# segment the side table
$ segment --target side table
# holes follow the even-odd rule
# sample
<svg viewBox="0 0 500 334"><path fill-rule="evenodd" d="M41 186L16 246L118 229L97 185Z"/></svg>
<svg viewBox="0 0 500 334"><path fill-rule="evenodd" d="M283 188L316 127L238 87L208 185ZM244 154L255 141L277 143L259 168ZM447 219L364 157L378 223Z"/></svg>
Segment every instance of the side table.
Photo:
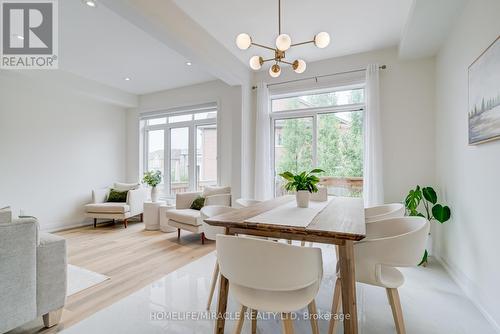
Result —
<svg viewBox="0 0 500 334"><path fill-rule="evenodd" d="M152 201L145 201L144 204L144 213L143 218L146 230L159 230L160 228L160 222L159 217L160 219L159 210L160 206L165 205L165 201L150 202Z"/></svg>
<svg viewBox="0 0 500 334"><path fill-rule="evenodd" d="M166 211L170 210L175 209L175 205L167 204L165 205L161 205L159 209L160 221L160 230L163 232L168 233L177 231L177 229L168 225L168 219L166 216Z"/></svg>

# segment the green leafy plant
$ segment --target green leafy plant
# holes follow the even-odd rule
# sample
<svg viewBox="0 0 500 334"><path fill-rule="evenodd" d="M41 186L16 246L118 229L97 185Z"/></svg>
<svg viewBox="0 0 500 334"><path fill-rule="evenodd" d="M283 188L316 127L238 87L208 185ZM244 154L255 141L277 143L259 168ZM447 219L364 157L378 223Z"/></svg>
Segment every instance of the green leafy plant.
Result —
<svg viewBox="0 0 500 334"><path fill-rule="evenodd" d="M144 173L143 179L143 183L145 183L152 187L156 187L157 185L161 183L162 179L162 175L161 171L157 170L153 171L148 171Z"/></svg>
<svg viewBox="0 0 500 334"><path fill-rule="evenodd" d="M434 220L442 224L449 220L451 216L451 211L448 206L437 203L438 199L436 191L431 187L420 187L418 184L415 189L410 190L405 200L406 213L410 216L418 216L426 218L430 222ZM426 265L428 258L428 252L426 249L422 260L418 265ZM423 213L418 210L423 207L424 211Z"/></svg>
<svg viewBox="0 0 500 334"><path fill-rule="evenodd" d="M284 189L288 191L299 191L303 190L308 191L311 193L318 191L317 184L320 180L317 176L312 174L316 174L324 172L322 169L314 169L309 172L304 171L298 174L294 174L288 171L278 174L288 182L284 185Z"/></svg>

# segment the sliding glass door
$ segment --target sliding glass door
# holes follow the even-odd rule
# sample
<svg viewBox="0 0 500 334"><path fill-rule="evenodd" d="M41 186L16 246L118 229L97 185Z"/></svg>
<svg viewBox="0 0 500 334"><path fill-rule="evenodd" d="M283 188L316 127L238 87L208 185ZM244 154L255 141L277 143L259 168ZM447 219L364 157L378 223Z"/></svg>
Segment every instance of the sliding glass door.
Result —
<svg viewBox="0 0 500 334"><path fill-rule="evenodd" d="M302 118L296 118L278 119L274 120L274 154L275 176L275 195L279 196L283 195L283 180L278 174L287 171L294 173L305 170L311 170L313 165L313 149L312 145L313 139L313 117L304 117Z"/></svg>
<svg viewBox="0 0 500 334"><path fill-rule="evenodd" d="M310 170L314 168L320 168L325 171L321 176L322 184L328 187L329 194L348 196L358 196L362 195L363 173L363 132L364 92L363 88L356 88L322 93L295 95L272 98L272 111L271 115L273 144L272 148L275 178L273 183L276 197L284 194L283 181L279 174L285 171L296 173Z"/></svg>
<svg viewBox="0 0 500 334"><path fill-rule="evenodd" d="M170 194L174 195L175 194L189 191L189 183L190 179L189 174L189 158L190 154L189 149L189 127L183 127L179 128L171 128L170 131Z"/></svg>
<svg viewBox="0 0 500 334"><path fill-rule="evenodd" d="M154 170L158 170L164 173L165 167L164 163L165 161L165 130L161 129L162 130L156 130L148 131L147 142L147 160L148 170L152 171ZM165 192L165 183L164 178L160 185L157 186L157 187L161 194Z"/></svg>
<svg viewBox="0 0 500 334"><path fill-rule="evenodd" d="M188 112L159 116L142 121L144 140L144 170L160 170L165 179L159 187L162 197L173 197L178 193L190 191L202 191L207 185L216 185L218 181L217 144L217 111L214 107Z"/></svg>

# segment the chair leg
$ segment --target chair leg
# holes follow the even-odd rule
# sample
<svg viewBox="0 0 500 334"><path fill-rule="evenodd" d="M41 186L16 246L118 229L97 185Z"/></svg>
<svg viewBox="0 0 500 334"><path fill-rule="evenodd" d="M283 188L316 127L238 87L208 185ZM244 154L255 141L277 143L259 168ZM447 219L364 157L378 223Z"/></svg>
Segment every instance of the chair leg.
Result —
<svg viewBox="0 0 500 334"><path fill-rule="evenodd" d="M125 219L123 220L124 226L126 229L128 225L128 219Z"/></svg>
<svg viewBox="0 0 500 334"><path fill-rule="evenodd" d="M98 227L97 226L97 218L94 218L94 228Z"/></svg>
<svg viewBox="0 0 500 334"><path fill-rule="evenodd" d="M333 298L332 303L332 307L331 311L332 317L330 321L329 327L328 334L332 334L336 333L337 325L338 325L338 321L335 315L339 313L341 305L341 280L337 277L335 285Z"/></svg>
<svg viewBox="0 0 500 334"><path fill-rule="evenodd" d="M387 288L386 290L389 302L391 306L392 311L397 333L400 334L404 334L406 333L405 328L400 300L399 294L397 289L395 288Z"/></svg>
<svg viewBox="0 0 500 334"><path fill-rule="evenodd" d="M314 299L308 306L308 310L310 319L311 325L312 334L319 334L318 318L317 317L318 314L316 304Z"/></svg>
<svg viewBox="0 0 500 334"><path fill-rule="evenodd" d="M289 313L283 313L282 315L283 333L286 334L294 334L293 319L292 321L291 314Z"/></svg>
<svg viewBox="0 0 500 334"><path fill-rule="evenodd" d="M62 314L63 308L60 308L60 309L52 311L42 316L44 324L45 327L48 328L52 327L58 324L61 318Z"/></svg>
<svg viewBox="0 0 500 334"><path fill-rule="evenodd" d="M251 326L251 332L252 334L256 334L257 332L257 315L258 311L253 309L251 311L251 317L252 321Z"/></svg>
<svg viewBox="0 0 500 334"><path fill-rule="evenodd" d="M116 220L114 219L112 220L113 224L116 224Z"/></svg>
<svg viewBox="0 0 500 334"><path fill-rule="evenodd" d="M234 334L241 334L242 329L244 322L245 317L245 313L247 308L246 306L242 305L240 312L240 316L238 320L235 328Z"/></svg>
<svg viewBox="0 0 500 334"><path fill-rule="evenodd" d="M306 241L301 241L301 245L303 248L306 244Z"/></svg>
<svg viewBox="0 0 500 334"><path fill-rule="evenodd" d="M219 274L219 266L217 260L215 264L215 265L211 282L210 293L209 291L209 296L207 304L207 310L210 310L210 308L215 290L216 285L218 280Z"/></svg>
<svg viewBox="0 0 500 334"><path fill-rule="evenodd" d="M144 221L143 218L143 213L141 213L140 216L140 221L143 222Z"/></svg>
<svg viewBox="0 0 500 334"><path fill-rule="evenodd" d="M203 231L201 234L201 240L203 246L205 243L205 235Z"/></svg>
<svg viewBox="0 0 500 334"><path fill-rule="evenodd" d="M180 239L180 237L181 231L179 227L177 230L177 238Z"/></svg>

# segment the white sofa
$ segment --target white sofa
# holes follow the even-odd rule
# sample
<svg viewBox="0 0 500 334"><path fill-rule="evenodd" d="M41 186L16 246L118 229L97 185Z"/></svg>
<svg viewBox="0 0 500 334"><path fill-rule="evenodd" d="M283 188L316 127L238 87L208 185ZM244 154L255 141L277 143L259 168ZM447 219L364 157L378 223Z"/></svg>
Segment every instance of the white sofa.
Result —
<svg viewBox="0 0 500 334"><path fill-rule="evenodd" d="M42 315L45 327L52 327L59 322L66 297L67 273L67 263L66 240L61 237L47 233L40 232L36 218L8 219L1 217L0 222L0 333L4 333Z"/></svg>
<svg viewBox="0 0 500 334"><path fill-rule="evenodd" d="M109 188L94 190L92 192L92 203L85 205L86 216L94 219L94 229L97 225L97 219L116 220L122 220L126 229L129 218L140 215L142 222L143 207L144 201L148 200L149 193L148 189L142 187L137 183L133 184L119 183L115 183L112 188L121 191L128 191L126 202L107 202L107 198L109 193Z"/></svg>
<svg viewBox="0 0 500 334"><path fill-rule="evenodd" d="M202 228L201 215L199 210L191 209L190 208L195 199L200 196L205 198L204 206L216 205L231 206L231 187L205 187L204 192L189 192L176 194L176 208L165 212L168 219L168 225L178 230L178 237L179 239L181 230L184 230L195 233L200 233L202 243L203 245L205 240Z"/></svg>

